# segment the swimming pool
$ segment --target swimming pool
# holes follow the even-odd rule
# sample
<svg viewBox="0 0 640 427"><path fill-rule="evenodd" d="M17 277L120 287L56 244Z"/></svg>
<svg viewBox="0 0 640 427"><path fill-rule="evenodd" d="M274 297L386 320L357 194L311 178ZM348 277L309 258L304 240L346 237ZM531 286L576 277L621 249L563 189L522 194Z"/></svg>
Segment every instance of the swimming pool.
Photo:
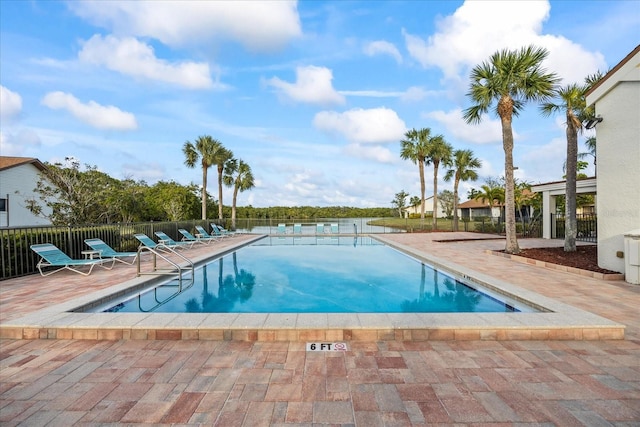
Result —
<svg viewBox="0 0 640 427"><path fill-rule="evenodd" d="M369 237L349 237L324 236L320 237L268 237L209 262L196 270L194 283L184 285L181 290L176 281L169 281L149 289L120 297L116 300L92 308L91 312L222 313L410 313L531 312L536 310L508 297L437 269Z"/></svg>

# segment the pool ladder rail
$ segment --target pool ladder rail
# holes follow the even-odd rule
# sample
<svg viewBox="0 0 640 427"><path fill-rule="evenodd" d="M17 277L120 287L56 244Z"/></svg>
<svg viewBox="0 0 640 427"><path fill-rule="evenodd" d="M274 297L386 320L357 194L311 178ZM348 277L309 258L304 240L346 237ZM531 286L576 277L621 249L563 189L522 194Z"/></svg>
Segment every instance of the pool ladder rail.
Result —
<svg viewBox="0 0 640 427"><path fill-rule="evenodd" d="M179 293L182 289L183 273L191 271L191 284L194 280L194 264L190 259L171 248L163 244L159 244L152 248L141 244L138 249L137 264L137 276L146 275L177 275L179 280ZM152 272L142 272L141 260L144 251L148 251L153 255ZM157 257L159 257L174 268L158 268ZM180 257L182 260L177 262L169 257Z"/></svg>

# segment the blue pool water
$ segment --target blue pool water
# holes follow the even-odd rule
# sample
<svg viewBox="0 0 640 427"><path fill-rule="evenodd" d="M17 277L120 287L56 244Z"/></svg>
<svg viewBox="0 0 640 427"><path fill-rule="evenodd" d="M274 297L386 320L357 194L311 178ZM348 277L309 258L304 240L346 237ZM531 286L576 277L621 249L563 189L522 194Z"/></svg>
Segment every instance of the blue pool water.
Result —
<svg viewBox="0 0 640 427"><path fill-rule="evenodd" d="M520 311L512 301L505 303L499 295L480 292L448 275L368 237L327 237L316 238L268 237L196 269L194 285L184 284L182 292L178 292L177 282L173 281L146 292L128 296L106 307L100 307L93 311L127 312L218 313L350 313L448 312L507 312Z"/></svg>

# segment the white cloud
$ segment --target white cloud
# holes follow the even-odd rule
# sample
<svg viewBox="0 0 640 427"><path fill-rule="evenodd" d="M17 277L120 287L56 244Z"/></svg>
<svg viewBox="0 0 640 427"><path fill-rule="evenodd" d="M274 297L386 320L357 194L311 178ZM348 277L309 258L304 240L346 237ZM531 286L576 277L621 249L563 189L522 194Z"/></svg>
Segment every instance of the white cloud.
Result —
<svg viewBox="0 0 640 427"><path fill-rule="evenodd" d="M95 35L85 42L78 56L80 60L92 64L105 66L109 69L128 75L160 81L178 85L192 89L207 89L215 86L210 77L210 69L207 63L186 62L176 63L169 63L156 57L152 47L131 37L120 38L110 35L103 38L101 35ZM217 88L223 88L218 83Z"/></svg>
<svg viewBox="0 0 640 427"><path fill-rule="evenodd" d="M472 1L468 0L451 15L444 18L437 24L438 31L426 40L410 34L403 29L406 46L411 56L425 68L435 66L442 70L446 78L455 80L464 79L469 68L487 60L494 52L504 49L517 49L531 44L549 49L550 54L545 63L546 70L558 73L566 82L582 81L586 75L593 73L599 69L604 70L606 66L603 56L598 53L592 53L561 36L547 35L541 34L543 23L549 18L550 6L548 1L526 1L515 2L493 1Z"/></svg>
<svg viewBox="0 0 640 427"><path fill-rule="evenodd" d="M348 96L368 97L377 98L398 98L403 96L406 92L392 91L370 90L354 90L352 91L339 91L340 94Z"/></svg>
<svg viewBox="0 0 640 427"><path fill-rule="evenodd" d="M58 91L48 93L42 100L42 104L52 109L59 110L59 109L66 110L79 120L96 128L106 130L132 130L137 128L137 123L135 117L132 113L125 112L114 106L104 106L90 100L88 103L83 103L71 94Z"/></svg>
<svg viewBox="0 0 640 427"><path fill-rule="evenodd" d="M381 55L388 55L395 59L397 63L402 63L402 57L398 49L392 43L385 41L380 40L378 41L371 42L365 45L363 50L365 54L369 56Z"/></svg>
<svg viewBox="0 0 640 427"><path fill-rule="evenodd" d="M481 144L502 143L502 129L500 119L491 119L485 115L482 117L482 121L478 124L467 124L462 117L462 110L455 109L448 112L442 111L434 111L423 114L423 117L435 120L445 126L447 130L447 134L449 134L460 140L476 144ZM514 139L517 139L517 134L514 130Z"/></svg>
<svg viewBox="0 0 640 427"><path fill-rule="evenodd" d="M12 91L5 87L0 85L0 117L3 121L7 121L11 122L18 117L22 110L22 100L21 96L17 93Z"/></svg>
<svg viewBox="0 0 640 427"><path fill-rule="evenodd" d="M35 131L28 129L23 129L14 134L10 133L0 132L0 153L5 156L21 156L27 154L28 151L32 149L38 149L41 145L41 141L38 135Z"/></svg>
<svg viewBox="0 0 640 427"><path fill-rule="evenodd" d="M157 162L140 162L135 164L127 163L123 164L121 169L123 177L131 177L138 180L144 180L150 182L156 182L159 180L166 179L167 175L165 165Z"/></svg>
<svg viewBox="0 0 640 427"><path fill-rule="evenodd" d="M345 100L344 96L337 92L332 86L333 75L331 70L325 67L308 66L304 67L297 67L296 72L296 83L288 83L276 77L267 80L267 84L276 88L283 96L296 102L300 102L323 105L338 104L344 104Z"/></svg>
<svg viewBox="0 0 640 427"><path fill-rule="evenodd" d="M579 45L561 36L555 36L548 35L540 37L537 45L544 47L549 51L549 56L545 63L546 70L557 73L562 80L561 84L576 83L583 83L586 76L594 73L597 71L606 72L608 68L603 55L598 52L593 53L589 52Z"/></svg>
<svg viewBox="0 0 640 427"><path fill-rule="evenodd" d="M312 174L308 171L304 171L292 175L284 186L285 190L293 193L300 197L307 197L314 196L318 188L317 183L313 181L319 179L319 177Z"/></svg>
<svg viewBox="0 0 640 427"><path fill-rule="evenodd" d="M198 44L205 45L224 39L236 41L252 51L270 51L281 48L290 40L302 36L300 19L297 10L297 1L254 1L250 2L234 1L104 1L81 2L72 1L67 4L75 13L92 23L108 29L117 34L156 38L166 45L181 46Z"/></svg>
<svg viewBox="0 0 640 427"><path fill-rule="evenodd" d="M566 139L561 137L551 139L548 143L530 146L525 148L514 151L514 165L519 167L518 172L523 175L519 178L536 183L553 181L562 179L564 162L566 158Z"/></svg>
<svg viewBox="0 0 640 427"><path fill-rule="evenodd" d="M377 143L398 142L403 136L406 130L406 126L403 120L399 118L396 112L390 109L383 107L371 109L353 109L340 113L333 111L325 111L317 113L314 118L313 123L316 128L329 133L337 133L343 135L347 140L357 143Z"/></svg>
<svg viewBox="0 0 640 427"><path fill-rule="evenodd" d="M392 153L389 149L379 145L372 145L350 144L345 149L345 153L353 157L368 160L373 160L380 163L393 163L397 161L398 157L397 153Z"/></svg>
<svg viewBox="0 0 640 427"><path fill-rule="evenodd" d="M401 99L406 102L410 102L419 101L424 99L431 94L436 93L433 91L427 91L420 87L416 86L413 86L409 88L402 94Z"/></svg>
<svg viewBox="0 0 640 427"><path fill-rule="evenodd" d="M435 91L429 91L417 86L413 86L404 91L392 91L370 90L339 91L340 94L348 96L368 97L377 98L398 98L403 101L408 102L416 102L436 93Z"/></svg>

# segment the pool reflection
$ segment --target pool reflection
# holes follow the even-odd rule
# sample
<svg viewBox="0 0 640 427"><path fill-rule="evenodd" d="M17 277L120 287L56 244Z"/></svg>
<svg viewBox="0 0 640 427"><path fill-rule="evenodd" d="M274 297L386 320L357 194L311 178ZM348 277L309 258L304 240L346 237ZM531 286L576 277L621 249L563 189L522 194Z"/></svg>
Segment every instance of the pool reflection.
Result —
<svg viewBox="0 0 640 427"><path fill-rule="evenodd" d="M243 269L238 269L237 254L235 251L232 256L234 274L224 275L224 258L220 258L217 262L219 267L217 295L209 292L209 283L207 275L207 268L202 268L202 291L200 299L192 298L185 303L185 310L189 313L198 313L227 312L231 311L237 301L244 302L251 298L254 285L256 281L255 275Z"/></svg>

